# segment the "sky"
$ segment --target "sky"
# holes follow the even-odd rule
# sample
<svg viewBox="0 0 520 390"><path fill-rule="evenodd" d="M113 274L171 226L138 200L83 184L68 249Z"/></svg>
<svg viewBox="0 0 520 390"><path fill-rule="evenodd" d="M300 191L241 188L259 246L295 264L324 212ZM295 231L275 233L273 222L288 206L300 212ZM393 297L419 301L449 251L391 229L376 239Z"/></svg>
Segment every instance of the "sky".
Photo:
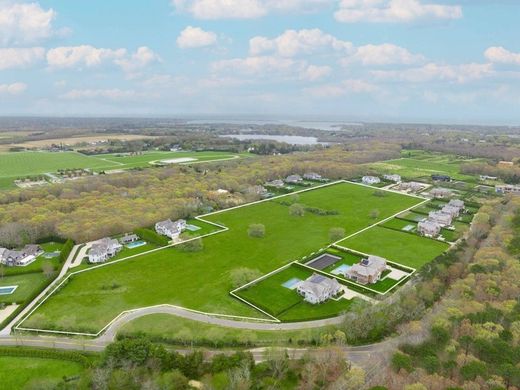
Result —
<svg viewBox="0 0 520 390"><path fill-rule="evenodd" d="M520 125L520 0L133 0L54 0L28 1L0 0L0 115L85 116L208 116L305 117L346 120Z"/></svg>

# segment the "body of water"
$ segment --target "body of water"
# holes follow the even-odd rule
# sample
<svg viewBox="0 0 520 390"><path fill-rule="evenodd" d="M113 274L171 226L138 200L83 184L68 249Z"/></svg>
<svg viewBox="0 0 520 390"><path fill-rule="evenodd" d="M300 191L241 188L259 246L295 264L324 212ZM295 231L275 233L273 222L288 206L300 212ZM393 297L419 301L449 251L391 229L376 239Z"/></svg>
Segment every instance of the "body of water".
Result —
<svg viewBox="0 0 520 390"><path fill-rule="evenodd" d="M306 145L327 144L322 142L318 142L318 140L316 137L302 136L278 135L249 134L232 134L228 135L221 135L221 137L234 138L242 141L249 140L264 140L271 141L284 142L288 144L297 145Z"/></svg>

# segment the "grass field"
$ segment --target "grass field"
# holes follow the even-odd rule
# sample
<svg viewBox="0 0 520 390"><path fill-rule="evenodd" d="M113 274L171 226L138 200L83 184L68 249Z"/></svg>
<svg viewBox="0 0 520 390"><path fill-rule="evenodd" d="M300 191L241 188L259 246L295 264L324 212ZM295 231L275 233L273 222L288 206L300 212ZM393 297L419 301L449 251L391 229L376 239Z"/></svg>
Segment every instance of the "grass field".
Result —
<svg viewBox="0 0 520 390"><path fill-rule="evenodd" d="M165 314L154 314L139 318L128 323L123 326L118 333L119 335L128 336L144 333L153 339L174 343L183 343L192 341L195 343L208 343L211 345L219 346L223 343L231 343L236 342L257 344L282 345L288 345L290 339L295 344L300 340L309 341L313 339L318 339L322 333L335 331L335 327L328 327L289 331L278 330L276 331L257 331L223 327L186 319Z"/></svg>
<svg viewBox="0 0 520 390"><path fill-rule="evenodd" d="M337 211L336 215L322 216L308 212L302 217L290 216L288 207L271 201L263 202L206 216L206 220L226 225L230 230L203 239L204 248L201 252L191 253L175 248L169 248L72 276L66 285L53 295L30 317L23 323L23 327L47 328L94 332L98 331L123 310L164 303L168 303L212 313L259 317L260 313L230 296L229 292L232 288L230 273L234 268L244 267L256 269L265 274L291 261L296 260L330 244L329 230L334 227L343 227L348 235L419 203L420 199L390 192L384 197L374 196L374 189L349 183L341 183L299 194L299 203L312 207L324 208ZM247 233L249 224L260 223L266 227L265 238L250 238ZM379 209L379 218L373 219L370 215L373 209Z"/></svg>
<svg viewBox="0 0 520 390"><path fill-rule="evenodd" d="M443 174L448 175L455 179L472 182L478 180L474 176L462 174L460 168L462 164L472 162L479 162L484 160L478 159L468 159L442 154L419 151L403 151L401 159L388 160L369 164L370 167L382 174L392 172L400 175L405 178L409 179L423 177L429 177L433 174Z"/></svg>
<svg viewBox="0 0 520 390"><path fill-rule="evenodd" d="M46 277L40 272L38 273L32 273L20 275L6 276L0 279L0 287L11 286L19 286L11 295L0 295L0 303L21 303L31 296L36 289L40 289L46 280Z"/></svg>
<svg viewBox="0 0 520 390"><path fill-rule="evenodd" d="M77 363L60 360L35 358L21 357L2 357L0 359L0 382L2 389L16 390L25 388L32 389L49 389L54 388L61 381L63 377L71 377L79 374L83 371L83 367Z"/></svg>
<svg viewBox="0 0 520 390"><path fill-rule="evenodd" d="M22 177L55 172L60 169L75 168L87 168L97 171L151 167L150 162L162 160L181 158L194 158L192 163L203 162L239 157L239 155L225 152L145 152L141 155L108 154L88 156L73 151L69 152L22 152L0 153L0 189L12 187L15 179Z"/></svg>
<svg viewBox="0 0 520 390"><path fill-rule="evenodd" d="M439 241L422 237L417 235L398 231L378 226L376 226L357 235L342 241L338 243L338 245L364 253L376 255L383 257L391 261L402 264L406 266L418 269L438 256L448 249L449 245Z"/></svg>

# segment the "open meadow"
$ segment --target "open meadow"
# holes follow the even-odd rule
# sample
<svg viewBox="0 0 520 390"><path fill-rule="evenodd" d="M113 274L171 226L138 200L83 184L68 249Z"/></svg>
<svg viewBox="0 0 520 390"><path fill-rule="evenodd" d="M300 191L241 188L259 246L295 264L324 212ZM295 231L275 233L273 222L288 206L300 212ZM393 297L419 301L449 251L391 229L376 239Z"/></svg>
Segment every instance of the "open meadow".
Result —
<svg viewBox="0 0 520 390"><path fill-rule="evenodd" d="M29 317L22 323L23 327L32 328L90 332L97 332L124 310L167 303L207 312L263 318L261 313L228 295L233 288L230 274L232 270L242 267L253 269L265 274L330 244L329 232L331 228L342 227L348 235L422 202L419 198L388 192L382 197L372 188L349 183L340 183L299 193L296 200L294 195L244 206L204 216L206 220L227 226L229 230L204 238L202 252L186 252L179 248L167 248L131 259L90 270L73 276ZM282 199L296 201L309 209L329 210L328 214L320 215L316 212L307 212L302 216L289 215L289 205L283 204ZM263 238L248 237L248 229L251 224L264 224L266 232ZM301 313L286 320L296 320ZM376 219L373 210L378 210Z"/></svg>
<svg viewBox="0 0 520 390"><path fill-rule="evenodd" d="M20 152L0 153L0 189L12 187L14 180L19 178L57 172L62 169L90 169L96 172L115 170L123 170L135 168L145 168L152 167L151 163L165 160L164 165L179 163L198 163L238 158L242 155L225 152L163 152L157 151L138 154L112 154L92 155L88 156L74 151L62 152L42 152Z"/></svg>

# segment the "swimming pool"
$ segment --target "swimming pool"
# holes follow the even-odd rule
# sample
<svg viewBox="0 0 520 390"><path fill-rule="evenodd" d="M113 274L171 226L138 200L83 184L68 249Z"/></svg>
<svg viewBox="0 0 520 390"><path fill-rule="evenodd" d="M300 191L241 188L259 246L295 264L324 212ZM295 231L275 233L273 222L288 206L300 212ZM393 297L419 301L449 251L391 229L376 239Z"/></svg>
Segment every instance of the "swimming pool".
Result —
<svg viewBox="0 0 520 390"><path fill-rule="evenodd" d="M298 284L301 280L297 278L293 278L289 280L282 284L283 287L287 288L292 290L296 288Z"/></svg>
<svg viewBox="0 0 520 390"><path fill-rule="evenodd" d="M337 275L344 275L347 270L351 268L351 266L346 264L343 264L331 271L332 274Z"/></svg>
<svg viewBox="0 0 520 390"><path fill-rule="evenodd" d="M56 251L52 252L47 252L43 254L43 257L47 259L55 258L56 257L60 256L60 252L59 251Z"/></svg>
<svg viewBox="0 0 520 390"><path fill-rule="evenodd" d="M141 246L146 245L146 242L141 240L139 241L132 242L126 245L127 248L129 249L133 249Z"/></svg>
<svg viewBox="0 0 520 390"><path fill-rule="evenodd" d="M190 231L192 232L197 231L201 229L201 227L191 224L187 224L189 225L186 225L186 230Z"/></svg>
<svg viewBox="0 0 520 390"><path fill-rule="evenodd" d="M9 295L13 293L16 290L18 286L2 286L4 287L0 287L0 295Z"/></svg>

